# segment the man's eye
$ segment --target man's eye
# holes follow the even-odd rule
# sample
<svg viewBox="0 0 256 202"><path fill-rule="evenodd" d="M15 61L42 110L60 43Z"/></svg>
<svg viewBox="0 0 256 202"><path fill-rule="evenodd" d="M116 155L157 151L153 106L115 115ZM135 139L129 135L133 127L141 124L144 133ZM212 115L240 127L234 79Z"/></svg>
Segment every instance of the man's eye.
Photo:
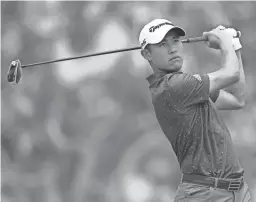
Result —
<svg viewBox="0 0 256 202"><path fill-rule="evenodd" d="M162 42L158 45L163 46L167 43L163 42Z"/></svg>
<svg viewBox="0 0 256 202"><path fill-rule="evenodd" d="M174 42L179 42L181 40L179 39L175 39Z"/></svg>

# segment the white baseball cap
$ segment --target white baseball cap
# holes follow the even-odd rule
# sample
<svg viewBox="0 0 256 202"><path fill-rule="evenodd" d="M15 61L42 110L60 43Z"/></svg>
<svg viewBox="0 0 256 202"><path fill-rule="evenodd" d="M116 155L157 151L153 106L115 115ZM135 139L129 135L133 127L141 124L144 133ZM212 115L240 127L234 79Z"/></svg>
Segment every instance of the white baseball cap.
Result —
<svg viewBox="0 0 256 202"><path fill-rule="evenodd" d="M156 44L162 41L165 36L170 30L175 29L180 36L185 36L186 33L185 32L181 27L176 26L171 22L165 19L155 19L144 26L140 33L139 40L139 42L143 50L145 48L147 44Z"/></svg>

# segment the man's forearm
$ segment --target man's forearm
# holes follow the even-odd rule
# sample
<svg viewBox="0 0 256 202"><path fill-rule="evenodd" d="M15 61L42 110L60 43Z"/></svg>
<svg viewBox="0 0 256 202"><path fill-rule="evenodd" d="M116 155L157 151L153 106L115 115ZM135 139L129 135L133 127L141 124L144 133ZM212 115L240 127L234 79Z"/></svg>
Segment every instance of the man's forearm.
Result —
<svg viewBox="0 0 256 202"><path fill-rule="evenodd" d="M236 53L239 65L239 72L240 74L238 82L235 83L231 85L224 89L226 91L230 93L236 97L239 103L244 104L245 98L245 78L243 66L241 55L241 54L240 50L237 50Z"/></svg>

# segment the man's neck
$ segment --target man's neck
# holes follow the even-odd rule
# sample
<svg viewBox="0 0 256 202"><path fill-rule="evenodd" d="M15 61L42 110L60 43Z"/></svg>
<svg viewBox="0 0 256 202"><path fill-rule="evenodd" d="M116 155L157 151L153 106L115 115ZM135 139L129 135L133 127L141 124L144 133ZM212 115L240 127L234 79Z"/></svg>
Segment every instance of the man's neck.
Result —
<svg viewBox="0 0 256 202"><path fill-rule="evenodd" d="M163 71L157 68L152 67L154 75L155 74L167 74L179 72L182 72L182 68L178 71Z"/></svg>

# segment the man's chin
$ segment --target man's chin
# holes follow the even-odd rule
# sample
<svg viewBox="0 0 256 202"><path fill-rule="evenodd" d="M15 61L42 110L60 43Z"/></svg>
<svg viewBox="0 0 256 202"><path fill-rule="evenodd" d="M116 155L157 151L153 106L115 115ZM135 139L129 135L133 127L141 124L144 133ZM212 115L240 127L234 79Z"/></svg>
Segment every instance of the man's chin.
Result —
<svg viewBox="0 0 256 202"><path fill-rule="evenodd" d="M168 73L178 72L181 72L182 66L172 66L170 67L166 70Z"/></svg>
<svg viewBox="0 0 256 202"><path fill-rule="evenodd" d="M168 73L181 72L182 72L182 66L178 65L173 66L175 65L168 65L170 66L165 67L167 66L160 68L158 68L159 71L164 72L168 74Z"/></svg>

